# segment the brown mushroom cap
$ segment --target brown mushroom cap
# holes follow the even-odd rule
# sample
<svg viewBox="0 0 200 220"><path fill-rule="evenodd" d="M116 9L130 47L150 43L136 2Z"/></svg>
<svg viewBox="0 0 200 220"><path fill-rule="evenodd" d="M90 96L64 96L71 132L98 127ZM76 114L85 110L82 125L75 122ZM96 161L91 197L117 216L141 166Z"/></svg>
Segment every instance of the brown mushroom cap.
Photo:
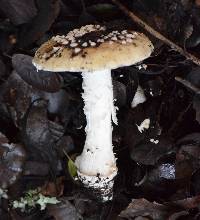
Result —
<svg viewBox="0 0 200 220"><path fill-rule="evenodd" d="M54 71L88 72L106 69L114 69L119 67L133 65L149 57L153 50L153 46L151 42L144 34L127 30L119 31L107 30L106 28L99 25L87 25L85 26L71 31L65 36L56 36L41 46L37 51L33 60L33 64L39 69Z"/></svg>

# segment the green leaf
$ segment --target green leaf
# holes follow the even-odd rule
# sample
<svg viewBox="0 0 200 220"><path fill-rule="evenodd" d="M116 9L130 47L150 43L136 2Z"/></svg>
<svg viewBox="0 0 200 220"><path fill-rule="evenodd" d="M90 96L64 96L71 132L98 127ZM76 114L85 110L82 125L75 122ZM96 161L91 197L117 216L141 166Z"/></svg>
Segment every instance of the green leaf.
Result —
<svg viewBox="0 0 200 220"><path fill-rule="evenodd" d="M68 171L72 178L75 178L73 177L77 176L77 168L75 164L71 158L70 157L64 149L63 151L64 153L68 159L68 164L67 162L68 170Z"/></svg>
<svg viewBox="0 0 200 220"><path fill-rule="evenodd" d="M86 10L91 14L96 17L97 16L104 16L109 17L116 14L118 12L118 8L114 5L110 4L106 4L101 3L93 5L92 5L88 7L87 8Z"/></svg>
<svg viewBox="0 0 200 220"><path fill-rule="evenodd" d="M95 13L102 13L109 12L117 8L116 7L116 6L112 4L106 3L100 3L92 5L88 7L87 6L87 10L92 12Z"/></svg>
<svg viewBox="0 0 200 220"><path fill-rule="evenodd" d="M70 173L71 177L75 178L73 177L77 176L77 168L74 162L69 158L68 159L68 167L69 175Z"/></svg>

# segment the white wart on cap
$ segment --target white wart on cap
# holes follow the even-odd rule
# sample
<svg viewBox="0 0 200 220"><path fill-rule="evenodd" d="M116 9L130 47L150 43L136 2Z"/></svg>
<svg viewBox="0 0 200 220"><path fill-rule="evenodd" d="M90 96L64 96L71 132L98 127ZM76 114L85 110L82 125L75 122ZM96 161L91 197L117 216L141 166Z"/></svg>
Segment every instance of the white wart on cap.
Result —
<svg viewBox="0 0 200 220"><path fill-rule="evenodd" d="M36 68L51 71L56 71L87 72L106 69L114 69L119 67L132 65L141 61L150 56L153 50L153 46L149 39L144 34L132 31L133 30L124 30L120 31L107 29L99 25L88 25L71 31L66 35L52 37L49 41L43 44L36 53L33 62Z"/></svg>

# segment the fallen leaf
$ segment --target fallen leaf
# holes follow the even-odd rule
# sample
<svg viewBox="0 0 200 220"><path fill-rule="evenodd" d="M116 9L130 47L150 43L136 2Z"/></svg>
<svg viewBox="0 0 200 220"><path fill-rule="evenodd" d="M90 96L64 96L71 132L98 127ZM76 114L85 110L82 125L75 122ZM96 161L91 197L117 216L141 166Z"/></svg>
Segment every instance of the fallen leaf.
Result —
<svg viewBox="0 0 200 220"><path fill-rule="evenodd" d="M7 141L6 137L2 134L0 134L1 138L0 139L1 140L0 145L0 159L1 157L0 164L0 187L4 189L6 189L11 185L15 183L22 174L23 170L24 163L26 158L26 153L24 149L21 145L17 144L9 144Z"/></svg>
<svg viewBox="0 0 200 220"><path fill-rule="evenodd" d="M0 78L5 75L6 71L6 67L3 61L0 59L0 68L1 66L0 71Z"/></svg>
<svg viewBox="0 0 200 220"><path fill-rule="evenodd" d="M192 176L190 180L190 192L194 195L200 195L200 169L198 169Z"/></svg>
<svg viewBox="0 0 200 220"><path fill-rule="evenodd" d="M27 23L36 15L37 11L34 1L35 0L0 0L1 9L5 14L11 21L13 24L18 25L22 24Z"/></svg>
<svg viewBox="0 0 200 220"><path fill-rule="evenodd" d="M47 101L43 100L39 100L33 104L29 110L26 115L23 122L22 131L22 138L27 147L27 149L31 155L33 159L34 160L38 161L47 162L50 164L52 169L57 169L58 157L58 155L56 151L56 142L62 137L64 133L64 129L62 125L58 124L55 122L48 120L47 113Z"/></svg>
<svg viewBox="0 0 200 220"><path fill-rule="evenodd" d="M38 40L43 36L45 32L49 30L51 26L59 14L60 6L59 0L37 0L36 2L38 11L37 14L28 25L24 26L20 33L19 39L19 43L21 47L26 47Z"/></svg>
<svg viewBox="0 0 200 220"><path fill-rule="evenodd" d="M200 96L199 95L195 95L193 99L193 108L195 109L196 113L196 119L200 124Z"/></svg>
<svg viewBox="0 0 200 220"><path fill-rule="evenodd" d="M195 4L199 7L200 7L200 0L195 0Z"/></svg>
<svg viewBox="0 0 200 220"><path fill-rule="evenodd" d="M7 107L11 113L12 119L16 126L19 127L22 119L27 111L32 102L40 97L39 92L30 86L23 80L21 78L14 70L7 80L2 86L1 91L1 93L4 103L6 103Z"/></svg>
<svg viewBox="0 0 200 220"><path fill-rule="evenodd" d="M69 173L73 179L76 175L77 177L77 168L74 162L69 158L68 161L68 169Z"/></svg>
<svg viewBox="0 0 200 220"><path fill-rule="evenodd" d="M26 161L25 166L24 164L24 168L23 175L26 176L48 176L50 169L49 164L44 162L34 161Z"/></svg>
<svg viewBox="0 0 200 220"><path fill-rule="evenodd" d="M52 72L44 71L37 71L37 69L33 66L32 61L32 57L27 55L21 54L14 54L12 57L12 64L14 68L22 79L27 83L37 89L40 90L48 92L56 92L60 90L62 83L62 79L60 75L56 73Z"/></svg>
<svg viewBox="0 0 200 220"><path fill-rule="evenodd" d="M133 160L139 163L147 165L155 165L156 162L162 157L166 155L171 153L173 150L172 142L165 137L160 138L159 136L159 141L157 144L149 141L149 143L143 143L139 144L131 149L130 155Z"/></svg>
<svg viewBox="0 0 200 220"><path fill-rule="evenodd" d="M59 204L53 205L48 205L47 210L49 216L54 217L55 220L66 220L66 218L72 220L80 220L84 218L78 213L76 209L67 199L67 198L62 197L64 198L60 199L61 202Z"/></svg>
<svg viewBox="0 0 200 220"><path fill-rule="evenodd" d="M199 205L199 201L197 197L192 197L194 198L189 198L182 200L161 204L154 202L149 202L148 200L144 199L133 199L126 209L119 214L119 219L126 219L130 220L135 219L141 219L137 217L144 217L144 219L163 220L169 219L170 220L178 220L180 216L184 219L186 218L184 217L189 216L188 208L189 209L191 209L198 206Z"/></svg>
<svg viewBox="0 0 200 220"><path fill-rule="evenodd" d="M114 100L116 100L115 103L115 105L120 106L120 107L125 105L126 103L127 98L126 95L126 86L122 83L116 80L113 80L113 92Z"/></svg>
<svg viewBox="0 0 200 220"><path fill-rule="evenodd" d="M192 133L183 137L177 141L177 145L179 146L179 149L176 154L176 177L182 179L187 178L185 179L190 179L192 175L196 170L200 168L200 164L199 160L200 156L200 147L199 149L200 143L200 134L198 133Z"/></svg>
<svg viewBox="0 0 200 220"><path fill-rule="evenodd" d="M172 206L174 205L178 207L181 207L183 209L193 209L199 206L200 204L200 196L198 195L199 196L189 197L181 200L177 200L172 202L167 203L167 202L164 204Z"/></svg>
<svg viewBox="0 0 200 220"><path fill-rule="evenodd" d="M154 220L166 220L168 216L168 210L166 206L154 202L152 203L148 201L145 199L133 199L126 209L119 214L119 217L126 219L133 219L133 218L141 216L142 217L147 217Z"/></svg>
<svg viewBox="0 0 200 220"><path fill-rule="evenodd" d="M41 195L55 197L59 197L63 195L64 187L64 177L61 177L57 178L55 182L48 182L44 184L45 185L41 187L41 191L39 191L43 194Z"/></svg>

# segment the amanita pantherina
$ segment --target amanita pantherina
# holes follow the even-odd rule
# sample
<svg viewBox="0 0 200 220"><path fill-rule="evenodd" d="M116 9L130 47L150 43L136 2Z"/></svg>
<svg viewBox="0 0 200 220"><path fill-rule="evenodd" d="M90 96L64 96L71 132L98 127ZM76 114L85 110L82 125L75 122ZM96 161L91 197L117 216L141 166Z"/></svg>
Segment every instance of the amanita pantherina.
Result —
<svg viewBox="0 0 200 220"><path fill-rule="evenodd" d="M86 187L92 188L99 193L100 197L105 201L112 199L112 190L115 176L117 174L116 159L113 152L112 139L112 127L111 118L117 124L115 109L113 102L113 91L111 74L111 70L119 67L131 65L141 61L150 56L151 52L153 51L153 47L150 41L144 34L135 32L130 30L124 30L120 31L107 29L99 25L87 25L71 31L65 36L56 36L41 46L36 53L32 63L39 69L51 71L61 71L82 72L84 92L82 96L85 103L84 111L87 119L87 125L85 129L86 133L86 142L82 154L76 158L75 164L77 165L79 178Z"/></svg>

